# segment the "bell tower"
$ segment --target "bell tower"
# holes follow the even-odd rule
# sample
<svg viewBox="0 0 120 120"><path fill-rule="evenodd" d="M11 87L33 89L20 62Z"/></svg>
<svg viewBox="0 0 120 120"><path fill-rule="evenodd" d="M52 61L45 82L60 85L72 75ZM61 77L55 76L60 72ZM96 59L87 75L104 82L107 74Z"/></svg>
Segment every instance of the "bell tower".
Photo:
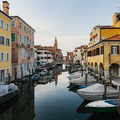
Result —
<svg viewBox="0 0 120 120"><path fill-rule="evenodd" d="M54 46L57 50L58 47L57 38L55 36Z"/></svg>

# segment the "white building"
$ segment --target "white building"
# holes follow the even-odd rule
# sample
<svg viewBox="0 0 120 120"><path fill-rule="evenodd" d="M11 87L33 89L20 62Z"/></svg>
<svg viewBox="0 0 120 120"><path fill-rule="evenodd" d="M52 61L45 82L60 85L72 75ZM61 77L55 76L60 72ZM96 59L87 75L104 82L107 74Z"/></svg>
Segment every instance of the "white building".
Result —
<svg viewBox="0 0 120 120"><path fill-rule="evenodd" d="M40 64L40 62L52 63L53 61L53 57L51 52L45 49L37 49L37 66L41 65Z"/></svg>
<svg viewBox="0 0 120 120"><path fill-rule="evenodd" d="M87 60L87 47L89 46L85 45L81 45L81 46L76 48L73 50L74 62L78 61L78 59L83 66L86 62Z"/></svg>

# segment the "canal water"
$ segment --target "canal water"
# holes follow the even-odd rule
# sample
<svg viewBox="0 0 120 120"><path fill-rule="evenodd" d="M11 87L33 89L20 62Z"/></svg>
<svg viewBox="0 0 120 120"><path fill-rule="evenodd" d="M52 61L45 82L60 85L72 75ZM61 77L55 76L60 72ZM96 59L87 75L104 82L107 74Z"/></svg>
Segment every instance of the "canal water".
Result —
<svg viewBox="0 0 120 120"><path fill-rule="evenodd" d="M75 88L77 87L71 88L69 85L68 72L61 72L58 70L54 70L56 71L51 71L51 74L42 78L37 82L28 81L22 82L18 82L18 86L20 90L20 95L15 97L15 98L5 105L0 107L0 120L107 120L105 119L112 120L119 120L120 118L117 113L97 114L91 113L84 108L86 107L84 107L87 103L87 101L85 101L76 94L76 90L79 88Z"/></svg>

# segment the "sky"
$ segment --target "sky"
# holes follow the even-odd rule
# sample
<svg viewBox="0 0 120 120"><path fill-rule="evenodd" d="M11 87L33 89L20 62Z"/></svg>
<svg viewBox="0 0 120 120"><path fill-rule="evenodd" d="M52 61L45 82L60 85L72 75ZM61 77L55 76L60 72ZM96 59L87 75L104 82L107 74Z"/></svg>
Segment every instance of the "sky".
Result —
<svg viewBox="0 0 120 120"><path fill-rule="evenodd" d="M52 46L54 45L55 36L57 37L58 45L59 48L63 50L63 55L66 55L66 51L71 52L73 51L75 47L78 47L82 45L88 45L89 41L89 35L95 25L112 25L112 18L114 13L116 12L120 12L120 0L6 0L9 2L10 6L9 12L10 16L14 16L16 15L20 17L24 20L34 29L35 29L35 45ZM0 6L2 9L2 0L0 0Z"/></svg>

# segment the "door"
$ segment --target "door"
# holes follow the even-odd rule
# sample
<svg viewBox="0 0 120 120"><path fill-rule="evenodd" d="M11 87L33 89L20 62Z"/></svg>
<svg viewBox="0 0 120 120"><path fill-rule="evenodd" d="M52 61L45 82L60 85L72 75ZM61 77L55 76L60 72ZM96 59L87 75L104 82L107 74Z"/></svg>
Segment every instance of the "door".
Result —
<svg viewBox="0 0 120 120"><path fill-rule="evenodd" d="M1 81L0 82L4 82L5 76L5 70L1 70Z"/></svg>

